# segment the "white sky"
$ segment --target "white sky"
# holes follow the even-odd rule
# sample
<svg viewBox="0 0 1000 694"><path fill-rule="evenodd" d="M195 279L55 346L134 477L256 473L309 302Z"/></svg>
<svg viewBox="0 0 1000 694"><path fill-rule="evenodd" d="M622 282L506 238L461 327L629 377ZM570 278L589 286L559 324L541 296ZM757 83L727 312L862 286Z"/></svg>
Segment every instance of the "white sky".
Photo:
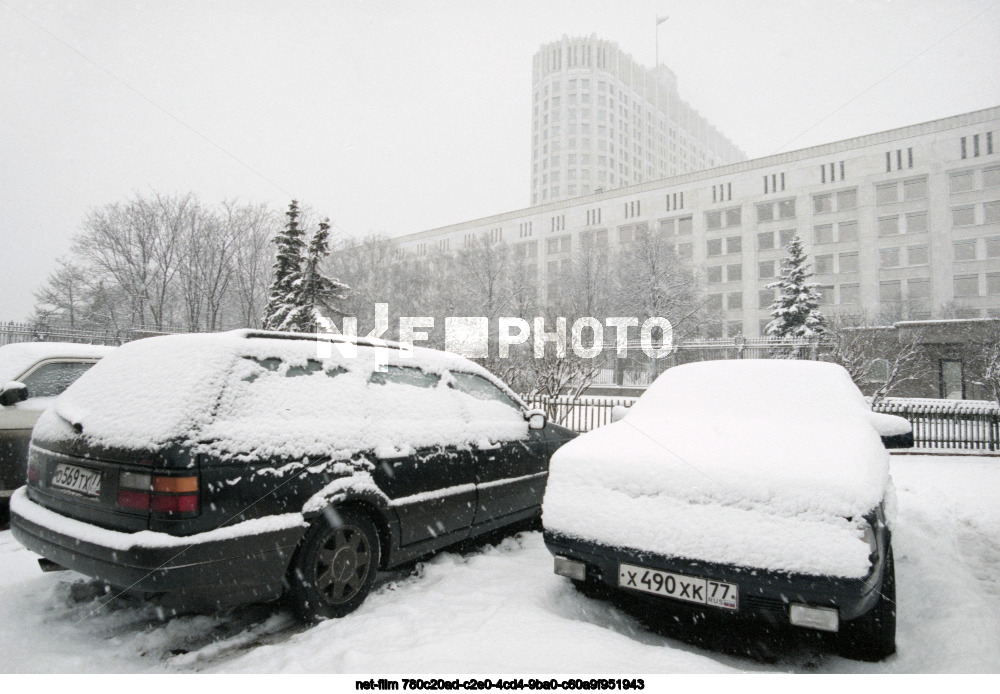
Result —
<svg viewBox="0 0 1000 694"><path fill-rule="evenodd" d="M34 291L68 248L87 211L138 193L195 191L206 204L235 197L284 209L293 195L348 233L400 235L528 206L529 196L531 60L539 46L569 34L612 39L647 67L654 63L654 17L671 17L660 29L660 59L677 73L681 95L753 157L1000 105L1000 0L600 0L420 0L412 2L278 1L273 2L0 0L0 320L22 319L31 312Z"/></svg>

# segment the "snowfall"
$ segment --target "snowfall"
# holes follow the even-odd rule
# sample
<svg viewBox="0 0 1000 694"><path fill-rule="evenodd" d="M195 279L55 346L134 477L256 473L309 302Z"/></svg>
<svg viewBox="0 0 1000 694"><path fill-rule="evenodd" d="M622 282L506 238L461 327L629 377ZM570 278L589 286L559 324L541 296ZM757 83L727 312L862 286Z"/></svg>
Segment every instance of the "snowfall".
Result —
<svg viewBox="0 0 1000 694"><path fill-rule="evenodd" d="M882 663L858 663L834 655L832 646L792 627L781 631L720 629L717 624L688 624L583 596L554 573L539 531L528 531L447 552L382 577L361 609L344 618L307 626L297 623L288 609L279 605L250 606L224 615L188 615L160 620L155 606L124 597L108 599L92 581L71 572L41 573L34 556L15 541L7 529L0 532L0 673L97 672L353 673L362 675L467 673L628 675L666 673L774 672L843 673L1000 672L1000 457L893 455L890 468L898 493L898 515L893 539L898 585L898 653Z"/></svg>

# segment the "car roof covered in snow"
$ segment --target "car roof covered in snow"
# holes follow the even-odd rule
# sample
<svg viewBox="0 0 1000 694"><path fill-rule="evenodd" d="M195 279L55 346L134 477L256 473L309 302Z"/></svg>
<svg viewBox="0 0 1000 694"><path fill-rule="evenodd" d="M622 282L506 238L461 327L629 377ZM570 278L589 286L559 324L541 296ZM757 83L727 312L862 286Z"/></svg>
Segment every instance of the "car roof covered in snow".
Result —
<svg viewBox="0 0 1000 694"><path fill-rule="evenodd" d="M36 363L45 359L62 358L100 359L108 354L117 347L59 342L31 342L29 343L16 343L0 346L0 385L17 379Z"/></svg>
<svg viewBox="0 0 1000 694"><path fill-rule="evenodd" d="M296 457L337 452L340 456L367 449L400 450L428 445L452 445L527 435L527 426L519 411L498 401L488 402L448 387L450 373L461 372L479 375L498 386L518 404L519 400L485 369L458 355L425 348L407 349L395 342L380 346L368 340L347 340L333 337L240 330L225 333L176 335L150 338L127 344L83 375L43 414L35 428L35 436L55 440L73 437L72 423L93 443L122 449L154 449L176 442L202 442L206 452ZM405 366L438 376L437 385L420 388L394 382L369 387L374 371Z"/></svg>

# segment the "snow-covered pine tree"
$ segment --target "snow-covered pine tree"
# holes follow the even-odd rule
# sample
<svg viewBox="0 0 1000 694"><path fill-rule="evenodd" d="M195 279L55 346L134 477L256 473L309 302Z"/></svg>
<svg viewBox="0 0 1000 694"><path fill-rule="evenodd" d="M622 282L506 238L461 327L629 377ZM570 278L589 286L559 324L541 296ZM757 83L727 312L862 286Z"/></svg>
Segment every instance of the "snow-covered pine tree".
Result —
<svg viewBox="0 0 1000 694"><path fill-rule="evenodd" d="M766 286L770 289L777 288L781 291L770 306L773 319L765 328L765 334L774 337L812 337L826 332L826 319L818 309L820 295L816 290L818 284L806 282L812 275L809 268L800 238L796 235L786 248L788 256L781 261L781 275L779 280Z"/></svg>
<svg viewBox="0 0 1000 694"><path fill-rule="evenodd" d="M324 275L319 265L329 254L329 218L319 224L319 228L312 237L302 263L300 277L295 284L295 307L288 315L282 329L303 332L313 332L317 329L316 318L321 308L330 313L341 313L334 303L345 297L349 287L338 280Z"/></svg>
<svg viewBox="0 0 1000 694"><path fill-rule="evenodd" d="M274 277L269 290L268 301L264 314L262 324L265 330L288 330L293 329L288 323L288 319L297 305L297 288L300 282L304 247L303 232L298 225L299 211L297 201L292 200L286 213L287 221L285 227L273 240L278 249L274 265Z"/></svg>

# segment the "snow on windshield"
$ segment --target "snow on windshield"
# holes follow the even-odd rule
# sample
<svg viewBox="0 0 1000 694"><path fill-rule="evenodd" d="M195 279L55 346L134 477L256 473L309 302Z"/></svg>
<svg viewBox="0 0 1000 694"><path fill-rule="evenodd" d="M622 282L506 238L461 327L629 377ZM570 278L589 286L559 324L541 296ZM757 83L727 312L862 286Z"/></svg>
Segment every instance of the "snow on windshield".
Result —
<svg viewBox="0 0 1000 694"><path fill-rule="evenodd" d="M523 438L528 428L519 410L506 404L476 398L451 388L453 368L496 381L477 365L454 355L417 348L409 359L398 349L358 348L355 357L334 347L331 356L320 358L315 341L247 337L242 331L217 335L180 335L143 340L128 344L85 374L43 414L34 431L43 440L73 436L72 424L79 425L90 442L117 448L151 450L175 441L200 442L200 451L286 457L327 454L348 455L365 449L395 456L423 446L472 444L489 440Z"/></svg>
<svg viewBox="0 0 1000 694"><path fill-rule="evenodd" d="M29 368L40 360L57 357L80 358L101 358L117 348L95 345L54 342L36 342L34 343L17 343L0 346L0 385L16 380Z"/></svg>
<svg viewBox="0 0 1000 694"><path fill-rule="evenodd" d="M685 365L668 370L648 389L623 420L593 431L568 443L553 456L543 511L546 527L592 540L702 560L806 573L860 576L868 570L868 548L853 523L880 503L889 485L888 456L870 420L863 398L842 367L826 363L778 360L736 360Z"/></svg>

